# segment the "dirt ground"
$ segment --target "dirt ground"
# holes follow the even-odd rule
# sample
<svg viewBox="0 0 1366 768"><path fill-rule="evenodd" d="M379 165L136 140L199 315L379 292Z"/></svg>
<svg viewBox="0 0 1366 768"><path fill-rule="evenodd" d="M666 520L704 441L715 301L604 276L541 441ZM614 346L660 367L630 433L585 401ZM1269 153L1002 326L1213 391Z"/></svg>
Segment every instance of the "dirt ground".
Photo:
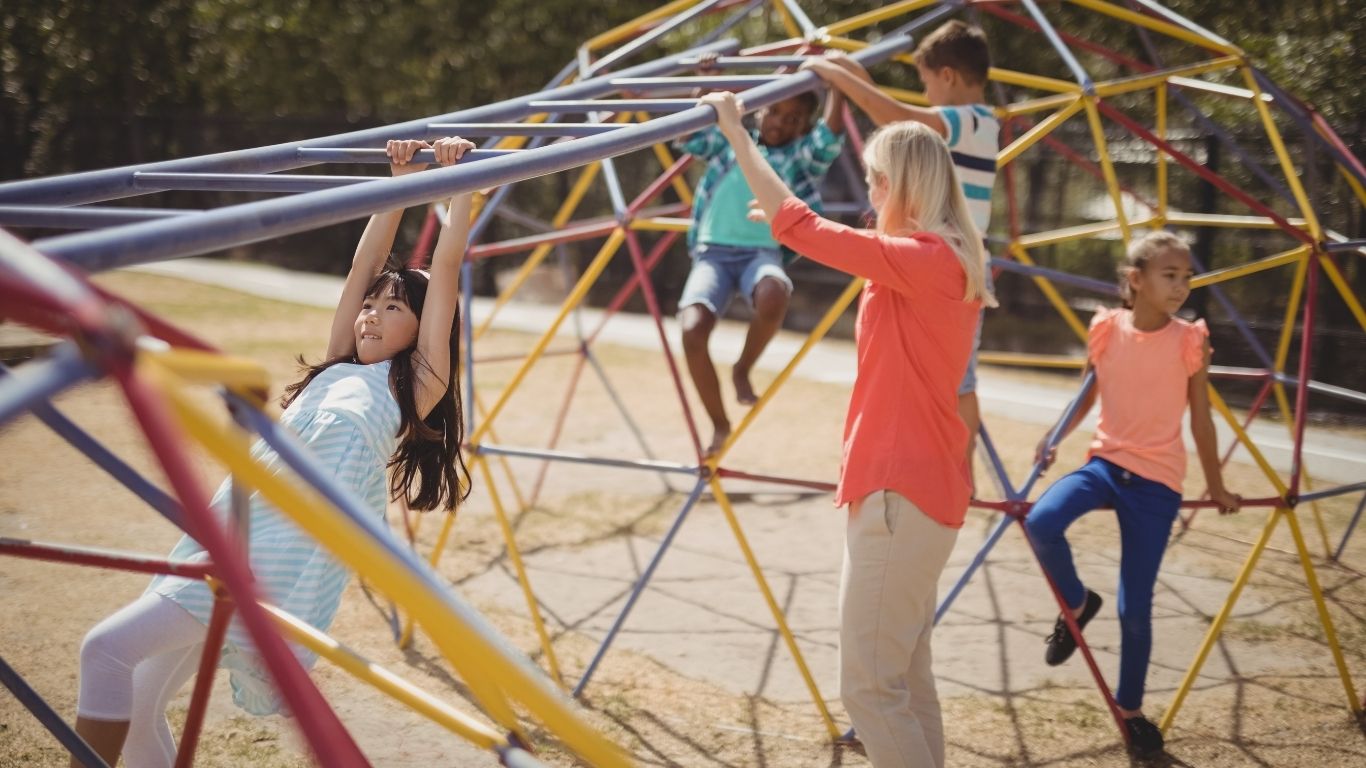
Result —
<svg viewBox="0 0 1366 768"><path fill-rule="evenodd" d="M647 766L863 766L868 760L854 747L833 745L718 505L706 494L690 514L584 693L588 717ZM935 634L936 664L952 766L1123 766L1131 763L1079 656L1059 669L1042 664L1043 641L1057 612L1017 530L1011 529L957 599ZM1353 720L1285 521L1281 522L1169 734L1169 755L1154 764L1182 766L1358 766L1366 764L1366 730ZM516 535L566 678L576 682L691 490L692 478L567 464L552 465L536 493L539 462L509 461L517 489L495 465L499 494L514 506ZM0 536L164 554L179 536L172 527L29 416L0 430ZM836 680L836 600L843 522L826 495L727 481L739 519L831 715L845 729ZM78 649L85 630L142 591L145 577L0 557L0 654L65 717L74 717ZM1265 509L1228 517L1203 514L1168 550L1155 602L1155 645L1146 706L1150 717L1163 714L1269 513ZM292 381L296 353L321 353L329 313L159 277L114 273L100 282L224 347L268 365L276 382ZM794 379L739 443L726 466L750 472L831 480L835 475L846 388ZM322 661L312 674L373 763L384 766L495 765L495 760ZM479 476L439 565L440 573L516 645L544 663L482 480ZM427 637L401 652L392 641L385 600L351 582L331 634L375 661L464 710L475 711ZM691 447L661 354L600 346L596 358L655 457L685 462ZM197 764L269 768L309 763L286 717L252 718L234 710L220 674ZM1346 660L1359 686L1366 675L1366 535L1358 533L1337 563L1329 562L1310 508L1298 514ZM1072 538L1082 576L1107 602L1087 633L1101 669L1111 678L1117 671L1118 629L1113 609L1118 552L1113 519L1100 512L1079 523ZM579 358L559 355L536 366L496 420L498 445L544 446ZM592 366L587 366L564 425L561 447L591 455L636 458L644 453ZM96 383L59 398L62 411L160 482L115 390ZM0 766L64 766L65 752L14 699L0 694ZM991 415L987 423L1016 483L1023 477L1041 429L1027 422ZM994 514L971 512L940 587L946 593L997 523ZM1329 543L1336 546L1358 499L1324 501L1319 510ZM518 365L492 362L480 365L480 400L489 407ZM1248 497L1269 495L1271 487L1253 466L1232 465L1228 485ZM478 345L480 356L525 352L534 338L497 331ZM541 758L553 766L574 764L546 733L534 731ZM1061 449L1060 468L1079 464L1086 442L1076 436ZM438 525L435 516L423 524L419 547L429 552ZM221 471L201 456L205 482L216 483ZM991 479L979 470L978 487L995 497ZM1199 469L1193 464L1187 493L1198 491ZM172 712L183 719L188 689ZM517 493L536 503L518 508Z"/></svg>

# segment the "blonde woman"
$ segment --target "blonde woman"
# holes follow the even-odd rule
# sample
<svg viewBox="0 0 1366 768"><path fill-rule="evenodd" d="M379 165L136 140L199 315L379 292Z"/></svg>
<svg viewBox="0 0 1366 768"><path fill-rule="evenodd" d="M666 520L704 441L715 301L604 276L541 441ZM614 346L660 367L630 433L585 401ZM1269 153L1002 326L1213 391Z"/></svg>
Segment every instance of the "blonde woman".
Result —
<svg viewBox="0 0 1366 768"><path fill-rule="evenodd" d="M849 508L840 598L841 697L875 767L944 765L943 729L931 665L930 643L938 580L963 521L971 491L965 457L969 432L958 415L956 391L968 364L979 308L995 303L986 288L981 236L972 221L945 142L933 131L917 123L897 123L882 128L869 139L863 157L877 222L875 230L859 230L821 218L795 196L769 167L741 123L742 106L732 93L715 93L702 100L716 109L720 129L734 149L737 161L779 244L826 265L867 279L856 325L858 369L846 420L843 457L835 504Z"/></svg>

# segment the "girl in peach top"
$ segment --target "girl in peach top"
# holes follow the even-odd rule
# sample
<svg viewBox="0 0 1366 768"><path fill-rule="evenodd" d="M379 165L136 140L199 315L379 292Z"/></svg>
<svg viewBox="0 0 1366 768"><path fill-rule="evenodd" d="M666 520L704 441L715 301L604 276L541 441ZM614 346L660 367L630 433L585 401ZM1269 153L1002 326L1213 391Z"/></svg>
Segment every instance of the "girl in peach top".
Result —
<svg viewBox="0 0 1366 768"><path fill-rule="evenodd" d="M1151 610L1154 585L1173 521L1179 510L1186 462L1180 419L1189 404L1191 428L1211 497L1225 514L1237 511L1241 498L1224 488L1207 392L1208 332L1203 321L1187 322L1173 316L1189 295L1192 265L1188 246L1174 234L1158 231L1133 243L1121 272L1120 290L1124 309L1098 311L1093 319L1088 339L1088 369L1096 370L1097 382L1061 433L1059 441L1087 414L1099 394L1102 408L1087 464L1053 484L1034 505L1025 522L1031 543L1081 628L1095 615L1102 601L1097 593L1084 588L1076 573L1064 531L1074 521L1096 507L1114 506L1120 529L1121 555L1118 597L1121 632L1120 676L1115 698L1124 716L1131 749L1145 757L1162 751L1162 733L1142 715L1141 707L1151 646ZM1077 646L1062 616L1047 643L1046 663L1062 664ZM1056 449L1045 452L1046 439L1039 444L1038 459L1045 468L1052 463Z"/></svg>
<svg viewBox="0 0 1366 768"><path fill-rule="evenodd" d="M909 121L883 127L868 142L863 157L877 222L876 231L858 230L821 218L795 197L765 162L740 122L741 108L733 93L714 93L703 100L717 110L719 128L733 146L738 163L778 242L818 262L867 279L856 325L858 369L845 426L844 453L835 504L849 507L840 601L841 697L874 766L941 767L944 763L943 729L931 665L930 642L938 578L952 549L968 504L967 431L957 411L957 389L967 367L980 306L993 302L984 284L985 264L980 235L973 224L947 148L939 134Z"/></svg>

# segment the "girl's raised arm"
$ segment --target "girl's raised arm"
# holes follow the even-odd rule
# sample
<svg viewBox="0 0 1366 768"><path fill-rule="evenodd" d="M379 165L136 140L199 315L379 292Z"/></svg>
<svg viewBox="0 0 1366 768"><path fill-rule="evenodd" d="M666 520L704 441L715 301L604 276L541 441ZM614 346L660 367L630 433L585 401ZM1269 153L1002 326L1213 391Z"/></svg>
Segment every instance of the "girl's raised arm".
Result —
<svg viewBox="0 0 1366 768"><path fill-rule="evenodd" d="M364 301L364 295L371 282L383 268L390 254L403 212L403 208L373 215L358 243L332 323L326 355L327 360L351 357L356 353L355 322ZM419 149L429 148L428 142L416 140L390 140L385 148L391 160L391 174L397 176L423 170L427 164L408 162Z"/></svg>
<svg viewBox="0 0 1366 768"><path fill-rule="evenodd" d="M469 235L472 193L463 193L452 198L446 223L439 234L432 258L428 287L418 331L414 394L418 415L424 419L448 391L451 384L448 376L451 369L450 344L454 318L460 292L459 277ZM444 138L436 141L433 147L437 160L443 165L453 164L475 145L470 141L459 138Z"/></svg>
<svg viewBox="0 0 1366 768"><path fill-rule="evenodd" d="M1211 352L1207 338L1203 348L1204 361L1199 370L1190 377L1188 385L1188 399L1191 431L1206 480L1209 497L1218 504L1221 514L1230 514L1239 510L1242 497L1228 491L1224 486L1218 453L1217 436L1210 413L1210 403L1208 393L1208 368Z"/></svg>

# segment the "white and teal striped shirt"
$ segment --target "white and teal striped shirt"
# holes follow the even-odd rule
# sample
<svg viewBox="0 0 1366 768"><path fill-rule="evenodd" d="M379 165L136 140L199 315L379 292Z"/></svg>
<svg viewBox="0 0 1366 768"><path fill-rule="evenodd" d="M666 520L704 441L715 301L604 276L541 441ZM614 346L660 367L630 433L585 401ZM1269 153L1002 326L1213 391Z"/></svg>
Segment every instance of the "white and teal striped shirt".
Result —
<svg viewBox="0 0 1366 768"><path fill-rule="evenodd" d="M995 177L1000 125L989 106L982 104L935 107L947 129L946 142L956 167L969 210L983 238L987 235L992 209L991 200Z"/></svg>

